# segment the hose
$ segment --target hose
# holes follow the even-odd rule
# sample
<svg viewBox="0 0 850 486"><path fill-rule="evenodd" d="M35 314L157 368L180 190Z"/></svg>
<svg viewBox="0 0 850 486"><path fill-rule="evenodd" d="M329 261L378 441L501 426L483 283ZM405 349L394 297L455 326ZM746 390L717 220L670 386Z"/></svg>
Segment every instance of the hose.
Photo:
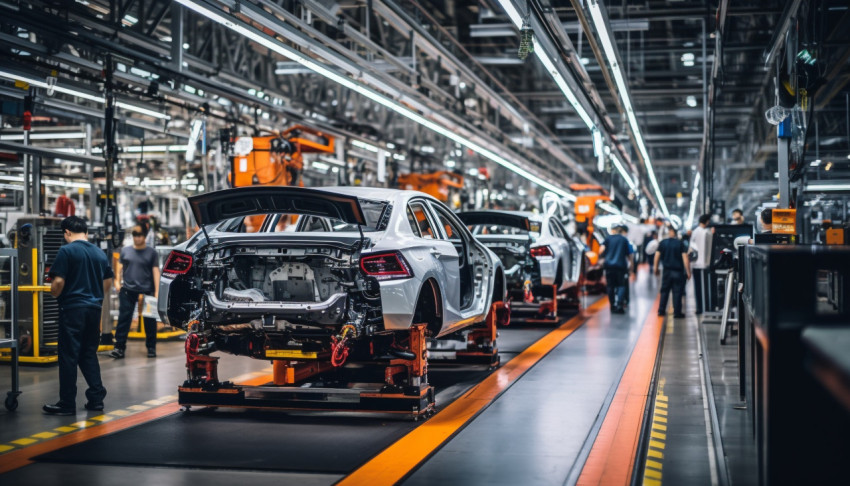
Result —
<svg viewBox="0 0 850 486"><path fill-rule="evenodd" d="M342 331L339 337L333 337L331 347L332 351L331 356L331 365L338 368L344 364L349 354L348 339L349 339L348 334L350 330L356 337L356 328L351 324L343 326Z"/></svg>

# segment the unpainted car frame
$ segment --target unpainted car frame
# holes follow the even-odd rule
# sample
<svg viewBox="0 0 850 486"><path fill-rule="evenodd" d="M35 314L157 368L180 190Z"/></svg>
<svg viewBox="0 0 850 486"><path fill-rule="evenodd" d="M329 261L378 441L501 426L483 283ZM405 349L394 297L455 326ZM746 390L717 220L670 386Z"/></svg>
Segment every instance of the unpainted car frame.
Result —
<svg viewBox="0 0 850 486"><path fill-rule="evenodd" d="M425 337L442 338L489 323L509 321L503 265L495 254L474 238L463 223L439 201L423 193L390 189L347 187L316 189L292 187L249 187L223 190L188 198L202 230L173 250L163 269L158 306L163 322L190 330L191 353L207 356L215 350L262 359L323 361L337 367L348 361L391 363L395 360L425 360L412 344L411 330L421 323ZM266 215L258 233L243 233L245 216ZM496 353L494 332L486 339L477 339L475 344L482 353ZM297 222L280 232L289 215L298 215ZM190 380L210 382L210 376L189 376Z"/></svg>
<svg viewBox="0 0 850 486"><path fill-rule="evenodd" d="M580 292L586 264L582 245L577 239L568 235L566 230L555 216L521 211L484 210L459 213L458 217L469 226L475 237L500 257L504 266L508 292L514 310L523 304L543 304L538 307L538 317L556 317L556 299L561 300L561 307L580 308Z"/></svg>

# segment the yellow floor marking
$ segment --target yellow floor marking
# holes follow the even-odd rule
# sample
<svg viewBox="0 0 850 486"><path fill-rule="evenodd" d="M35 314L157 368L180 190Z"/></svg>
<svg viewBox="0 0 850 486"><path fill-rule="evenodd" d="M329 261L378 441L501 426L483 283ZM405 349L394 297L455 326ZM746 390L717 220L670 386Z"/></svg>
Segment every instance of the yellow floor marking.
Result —
<svg viewBox="0 0 850 486"><path fill-rule="evenodd" d="M663 409L665 409L668 407L666 403L662 402L656 402L656 407Z"/></svg>
<svg viewBox="0 0 850 486"><path fill-rule="evenodd" d="M646 470L645 471L645 477L661 480L662 478L662 473L658 471L648 469Z"/></svg>
<svg viewBox="0 0 850 486"><path fill-rule="evenodd" d="M99 415L101 416L91 417L91 420L93 420L101 422L105 422L114 419L108 415Z"/></svg>
<svg viewBox="0 0 850 486"><path fill-rule="evenodd" d="M61 426L63 427L58 427L52 430L55 430L59 432L66 433L71 432L77 430L77 428L68 426Z"/></svg>
<svg viewBox="0 0 850 486"><path fill-rule="evenodd" d="M644 478L643 485L646 486L661 486L662 482L654 479L650 479Z"/></svg>
<svg viewBox="0 0 850 486"><path fill-rule="evenodd" d="M71 424L72 426L77 427L81 429L89 427L95 425L95 422L87 420L86 421L82 421Z"/></svg>
<svg viewBox="0 0 850 486"><path fill-rule="evenodd" d="M650 435L653 439L654 438L661 440L666 440L666 434L654 431L652 431Z"/></svg>
<svg viewBox="0 0 850 486"><path fill-rule="evenodd" d="M665 425L653 423L652 428L653 429L662 431L666 432L667 428Z"/></svg>
<svg viewBox="0 0 850 486"><path fill-rule="evenodd" d="M653 440L650 440L649 445L654 448L664 450L665 448L665 443Z"/></svg>
<svg viewBox="0 0 850 486"><path fill-rule="evenodd" d="M2 453L11 450L15 448L14 446L9 446L4 444L0 444L0 453Z"/></svg>
<svg viewBox="0 0 850 486"><path fill-rule="evenodd" d="M664 395L657 395L656 398L657 401L666 402L668 401L668 397Z"/></svg>
<svg viewBox="0 0 850 486"><path fill-rule="evenodd" d="M663 466L660 462L649 460L646 461L646 466L655 469L661 470Z"/></svg>
<svg viewBox="0 0 850 486"><path fill-rule="evenodd" d="M108 412L112 415L114 415L120 417L126 416L131 414L132 413L125 410L116 410L114 411Z"/></svg>
<svg viewBox="0 0 850 486"><path fill-rule="evenodd" d="M49 432L43 432L36 434L34 434L31 436L40 439L48 439L54 437L58 435L57 433Z"/></svg>
<svg viewBox="0 0 850 486"><path fill-rule="evenodd" d="M649 449L648 452L648 456L660 459L663 459L663 454L662 452L651 449Z"/></svg>
<svg viewBox="0 0 850 486"><path fill-rule="evenodd" d="M663 416L665 416L667 415L667 411L665 410L660 410L656 409L655 412L655 414Z"/></svg>
<svg viewBox="0 0 850 486"><path fill-rule="evenodd" d="M145 405L149 405L152 406L156 405L160 405L164 403L164 401L160 400L151 400L144 402Z"/></svg>
<svg viewBox="0 0 850 486"><path fill-rule="evenodd" d="M164 400L171 401L175 400L179 397L176 395L170 395L162 397L161 396L160 400Z"/></svg>
<svg viewBox="0 0 850 486"><path fill-rule="evenodd" d="M34 443L38 441L37 440L28 438L23 438L16 440L10 442L13 444L15 444L23 446L29 445Z"/></svg>
<svg viewBox="0 0 850 486"><path fill-rule="evenodd" d="M134 405L127 407L128 409L138 411L142 411L146 410L151 407L149 407L144 405Z"/></svg>
<svg viewBox="0 0 850 486"><path fill-rule="evenodd" d="M665 423L667 423L667 418L662 416L654 416L653 419L654 422Z"/></svg>

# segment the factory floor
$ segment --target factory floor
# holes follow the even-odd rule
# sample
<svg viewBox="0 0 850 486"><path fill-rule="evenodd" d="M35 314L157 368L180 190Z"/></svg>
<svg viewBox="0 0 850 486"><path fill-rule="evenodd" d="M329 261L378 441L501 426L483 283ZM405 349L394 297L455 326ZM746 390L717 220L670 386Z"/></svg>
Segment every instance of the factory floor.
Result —
<svg viewBox="0 0 850 486"><path fill-rule="evenodd" d="M657 316L658 279L642 268L631 285L631 303L625 315L610 315L606 298L586 297L584 311L550 325L514 323L499 330L500 367L490 371L485 365L432 364L428 380L436 389L437 414L423 421L348 412L287 412L220 408L179 411L175 387L186 378L182 341L159 342L157 358L147 358L142 341L130 342L125 360L100 356L103 380L108 390L105 412L86 412L82 407L85 385L80 377L77 416L46 416L40 405L57 401L58 375L56 367L22 367L20 406L14 413L0 408L0 484L36 484L185 484L230 485L239 482L255 485L416 484L560 485L565 484L755 484L755 454L745 405L738 400L735 334L721 347L718 339L719 323L699 323L691 308L686 319ZM238 383L260 384L270 380L271 366L266 362L222 354L218 377ZM10 367L0 367L0 393L10 388Z"/></svg>

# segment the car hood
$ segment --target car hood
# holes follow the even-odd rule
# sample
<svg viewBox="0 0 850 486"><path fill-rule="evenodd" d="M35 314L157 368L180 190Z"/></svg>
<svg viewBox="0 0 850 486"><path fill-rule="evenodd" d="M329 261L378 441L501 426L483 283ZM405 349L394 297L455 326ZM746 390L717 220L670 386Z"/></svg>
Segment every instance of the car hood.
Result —
<svg viewBox="0 0 850 486"><path fill-rule="evenodd" d="M365 217L357 197L308 188L282 186L250 186L216 191L189 197L188 199L197 222L201 225L213 224L231 218L253 215L278 213L308 215L332 218L351 224L366 225Z"/></svg>

